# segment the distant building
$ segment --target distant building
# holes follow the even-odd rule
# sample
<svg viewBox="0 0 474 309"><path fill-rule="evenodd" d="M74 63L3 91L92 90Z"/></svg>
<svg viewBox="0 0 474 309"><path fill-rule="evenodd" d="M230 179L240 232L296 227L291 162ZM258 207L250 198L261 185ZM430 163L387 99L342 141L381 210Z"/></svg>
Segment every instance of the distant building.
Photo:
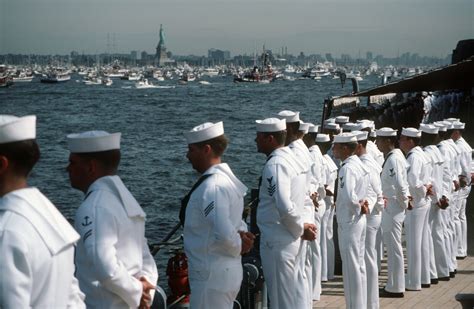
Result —
<svg viewBox="0 0 474 309"><path fill-rule="evenodd" d="M366 53L366 60L370 62L371 61L373 60L373 53L369 51Z"/></svg>
<svg viewBox="0 0 474 309"><path fill-rule="evenodd" d="M160 25L159 37L159 41L158 44L156 48L155 61L155 65L158 66L163 66L174 63L174 60L170 59L166 50L164 32L162 25Z"/></svg>
<svg viewBox="0 0 474 309"><path fill-rule="evenodd" d="M209 61L211 61L217 64L220 64L225 62L225 61L230 59L230 51L226 51L213 48L212 48L208 50L208 57Z"/></svg>
<svg viewBox="0 0 474 309"><path fill-rule="evenodd" d="M332 62L334 61L334 58L333 58L331 53L326 53L325 56L327 61Z"/></svg>

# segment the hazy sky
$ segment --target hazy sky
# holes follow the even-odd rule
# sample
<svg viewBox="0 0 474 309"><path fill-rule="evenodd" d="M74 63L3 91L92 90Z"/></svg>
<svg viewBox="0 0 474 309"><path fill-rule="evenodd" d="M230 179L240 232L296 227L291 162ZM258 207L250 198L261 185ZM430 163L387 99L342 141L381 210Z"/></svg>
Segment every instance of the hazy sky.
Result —
<svg viewBox="0 0 474 309"><path fill-rule="evenodd" d="M168 51L181 55L187 54L206 55L209 48L229 49L232 55L243 53L252 54L256 45L259 51L263 45L276 51L287 45L289 53L296 54L302 51L306 54L330 52L337 56L345 52L357 57L359 51L364 58L366 51L392 56L408 51L423 55L443 57L450 53L460 39L474 38L474 0L253 0L0 0L0 54L13 53L66 54L73 50L86 53L107 52L107 33L110 38L108 51L113 52L113 38L115 32L115 52L129 52L133 50L153 52L157 44L159 25L164 25Z"/></svg>

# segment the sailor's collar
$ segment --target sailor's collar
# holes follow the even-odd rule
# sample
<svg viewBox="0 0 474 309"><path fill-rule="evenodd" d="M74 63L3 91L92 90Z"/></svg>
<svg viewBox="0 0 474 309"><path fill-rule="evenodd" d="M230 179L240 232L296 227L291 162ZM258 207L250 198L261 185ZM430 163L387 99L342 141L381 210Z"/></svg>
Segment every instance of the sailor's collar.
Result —
<svg viewBox="0 0 474 309"><path fill-rule="evenodd" d="M0 198L0 210L7 210L15 213L29 221L36 230L44 242L45 245L53 256L79 240L80 236L57 209L37 188L32 187L13 191Z"/></svg>
<svg viewBox="0 0 474 309"><path fill-rule="evenodd" d="M89 187L87 192L86 197L90 195L92 192L102 190L109 191L120 199L124 208L126 212L129 217L136 217L136 216L145 218L146 215L136 200L133 196L125 186L119 176L116 175L112 176L105 176L98 179Z"/></svg>
<svg viewBox="0 0 474 309"><path fill-rule="evenodd" d="M214 174L218 174L226 176L230 181L235 190L243 196L245 195L248 189L235 175L230 168L227 163L219 163L221 164L216 164L212 166L202 174L205 175Z"/></svg>

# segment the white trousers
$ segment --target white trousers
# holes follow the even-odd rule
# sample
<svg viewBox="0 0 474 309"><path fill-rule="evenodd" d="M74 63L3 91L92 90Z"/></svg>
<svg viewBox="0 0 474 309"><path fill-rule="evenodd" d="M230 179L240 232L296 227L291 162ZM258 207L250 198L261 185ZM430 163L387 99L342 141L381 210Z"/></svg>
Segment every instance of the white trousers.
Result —
<svg viewBox="0 0 474 309"><path fill-rule="evenodd" d="M338 222L339 247L342 259L343 277L344 292L346 304L346 308L362 309L367 307L367 281L365 263L365 247L366 225L366 219L364 214L357 220L351 223L343 222Z"/></svg>
<svg viewBox="0 0 474 309"><path fill-rule="evenodd" d="M379 274L381 270L381 263L384 257L384 251L383 234L383 230L381 225L380 224L376 237L376 241L377 259L377 263ZM383 212L382 211L381 217L383 216Z"/></svg>
<svg viewBox="0 0 474 309"><path fill-rule="evenodd" d="M445 241L447 257L448 261L449 271L452 272L456 269L455 257L452 256L456 254L453 251L455 240L455 225L453 221L453 212L455 198L451 197L448 208L445 211L444 215L446 230Z"/></svg>
<svg viewBox="0 0 474 309"><path fill-rule="evenodd" d="M327 220L325 232L326 248L326 255L327 263L323 263L322 268L322 281L325 281L334 279L335 261L335 253L334 236L333 229L334 223L335 209L333 201L333 197L326 197L325 200L326 206Z"/></svg>
<svg viewBox="0 0 474 309"><path fill-rule="evenodd" d="M325 282L326 281L328 280L328 258L327 256L328 252L327 243L328 245L327 233L329 216L331 209L331 207L326 207L326 204L325 206L325 211L321 220L321 226L319 231L318 229L318 237L320 237L321 260L321 281ZM320 203L323 202L324 204L324 200L323 199Z"/></svg>
<svg viewBox="0 0 474 309"><path fill-rule="evenodd" d="M400 201L388 199L387 206L382 215L382 225L383 241L387 251L387 265L388 277L385 290L392 293L403 293L405 290L404 265L404 257L402 245L402 228L405 217L405 211L400 205Z"/></svg>
<svg viewBox="0 0 474 309"><path fill-rule="evenodd" d="M300 249L301 242L299 239L289 244L284 244L276 242L267 242L262 239L260 247L265 283L267 287L271 308L280 309L293 309L298 308L297 303L297 292L298 286L296 285L297 277L297 255ZM220 308L218 307L208 307L211 308Z"/></svg>
<svg viewBox="0 0 474 309"><path fill-rule="evenodd" d="M300 248L297 254L296 261L296 267L297 265L296 274L297 276L295 284L296 286L296 308L303 308L311 309L312 305L312 282L311 271L307 265L308 257L309 241L301 240Z"/></svg>
<svg viewBox="0 0 474 309"><path fill-rule="evenodd" d="M451 213L450 211L451 217L452 243L451 254L451 258L452 264L454 269L457 269L457 262L456 258L457 254L457 250L459 245L459 241L461 233L461 224L459 218L459 210L460 206L459 204L460 200L459 195L460 195L458 190L457 192L453 192L452 197L452 204L450 201Z"/></svg>
<svg viewBox="0 0 474 309"><path fill-rule="evenodd" d="M471 190L471 186L467 186L467 187L460 189L460 193L459 220L461 228L460 238L458 242L458 246L457 255L461 257L467 256L467 228L466 211L466 207L467 199Z"/></svg>
<svg viewBox="0 0 474 309"><path fill-rule="evenodd" d="M375 309L379 308L379 298L378 275L378 265L377 242L377 235L380 230L381 220L381 215L369 215L367 218L367 223L365 245L365 259L367 278L367 309Z"/></svg>
<svg viewBox="0 0 474 309"><path fill-rule="evenodd" d="M432 204L430 211L430 223L433 248L434 266L432 263L431 268L432 278L437 278L448 277L449 273L448 256L446 250L445 236L447 232L446 229L445 223L443 219L445 215L446 210L440 209L436 204ZM434 272L436 272L437 276L433 277Z"/></svg>
<svg viewBox="0 0 474 309"><path fill-rule="evenodd" d="M315 223L317 230L317 238L313 241L309 242L308 252L309 252L307 261L306 266L307 275L311 278L310 282L311 284L310 288L312 300L320 300L321 290L321 280L322 260L322 255L321 240L322 236L320 231L323 229L322 224L322 220L324 216L326 209L324 202L319 201L319 205L318 210L314 215L315 219Z"/></svg>
<svg viewBox="0 0 474 309"><path fill-rule="evenodd" d="M242 280L242 267L240 263L230 266L226 265L212 265L210 272L205 273L200 271L196 272L190 271L189 279L191 292L190 301L190 308L197 309L220 308L227 309L232 309L234 301L240 289Z"/></svg>
<svg viewBox="0 0 474 309"><path fill-rule="evenodd" d="M429 278L429 265L430 261L429 256L429 243L424 230L427 229L428 221L429 205L425 203L424 205L416 206L411 210L407 210L405 222L407 250L407 265L406 288L412 290L421 290L422 279L426 279L425 276ZM428 270L428 273L422 275L422 270ZM428 267L425 266L427 263Z"/></svg>

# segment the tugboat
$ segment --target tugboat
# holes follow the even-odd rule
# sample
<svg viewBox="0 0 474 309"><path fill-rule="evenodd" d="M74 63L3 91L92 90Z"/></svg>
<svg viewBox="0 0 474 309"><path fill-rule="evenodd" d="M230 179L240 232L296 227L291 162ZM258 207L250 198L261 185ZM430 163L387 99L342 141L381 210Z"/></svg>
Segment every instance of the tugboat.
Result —
<svg viewBox="0 0 474 309"><path fill-rule="evenodd" d="M234 82L250 82L265 83L269 83L274 80L274 75L272 67L270 63L268 53L264 52L262 54L262 67L260 68L255 65L251 71L243 74L238 74L234 75Z"/></svg>
<svg viewBox="0 0 474 309"><path fill-rule="evenodd" d="M43 83L55 83L66 82L70 80L71 78L69 72L63 69L54 69L44 74L40 80Z"/></svg>
<svg viewBox="0 0 474 309"><path fill-rule="evenodd" d="M0 65L0 87L7 87L13 84L13 80L12 79L9 75L8 73L5 65Z"/></svg>

